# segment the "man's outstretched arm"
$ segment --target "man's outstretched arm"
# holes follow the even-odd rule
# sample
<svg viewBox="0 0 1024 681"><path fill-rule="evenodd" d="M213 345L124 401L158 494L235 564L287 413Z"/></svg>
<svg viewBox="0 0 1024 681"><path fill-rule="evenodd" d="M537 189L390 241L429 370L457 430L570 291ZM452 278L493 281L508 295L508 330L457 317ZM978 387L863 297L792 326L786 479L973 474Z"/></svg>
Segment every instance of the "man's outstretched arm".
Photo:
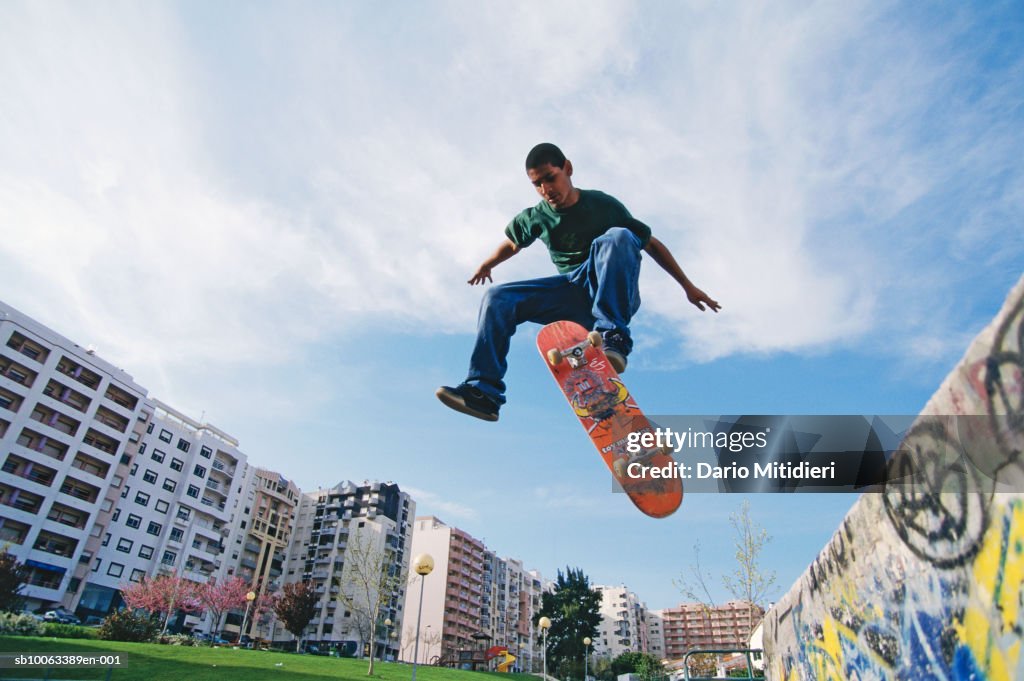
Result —
<svg viewBox="0 0 1024 681"><path fill-rule="evenodd" d="M492 269L501 263L507 260L520 251L520 247L507 238L477 269L468 281L470 285L482 284L493 281L491 274Z"/></svg>
<svg viewBox="0 0 1024 681"><path fill-rule="evenodd" d="M654 261L682 286L689 301L703 312L706 306L717 313L721 307L719 303L711 298L704 292L693 284L684 273L672 254L664 244L652 236L644 250L651 256Z"/></svg>

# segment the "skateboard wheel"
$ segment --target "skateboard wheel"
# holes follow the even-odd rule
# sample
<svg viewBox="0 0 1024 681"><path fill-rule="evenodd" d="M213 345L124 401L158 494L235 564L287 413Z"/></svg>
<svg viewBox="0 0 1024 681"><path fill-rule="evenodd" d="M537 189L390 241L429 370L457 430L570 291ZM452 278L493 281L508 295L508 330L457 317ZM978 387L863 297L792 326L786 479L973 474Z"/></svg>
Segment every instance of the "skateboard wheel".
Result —
<svg viewBox="0 0 1024 681"><path fill-rule="evenodd" d="M561 352L556 348L552 348L547 351L546 355L547 359L552 366L556 366L562 362L563 356Z"/></svg>
<svg viewBox="0 0 1024 681"><path fill-rule="evenodd" d="M603 339L601 334L597 331L592 331L588 333L588 340L593 347L598 348L602 347L603 343Z"/></svg>

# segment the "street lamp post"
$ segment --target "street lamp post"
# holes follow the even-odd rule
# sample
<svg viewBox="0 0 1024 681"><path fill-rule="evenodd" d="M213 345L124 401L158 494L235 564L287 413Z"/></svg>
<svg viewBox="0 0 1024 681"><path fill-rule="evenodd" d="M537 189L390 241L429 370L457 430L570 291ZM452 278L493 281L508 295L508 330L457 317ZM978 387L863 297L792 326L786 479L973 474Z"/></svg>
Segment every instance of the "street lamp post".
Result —
<svg viewBox="0 0 1024 681"><path fill-rule="evenodd" d="M412 681L416 681L416 676L418 657L419 638L422 610L425 577L430 574L434 567L434 560L429 554L423 553L415 557L413 561L413 567L416 573L420 575L421 579L421 586L416 628L416 637L414 647L414 657L412 671Z"/></svg>
<svg viewBox="0 0 1024 681"><path fill-rule="evenodd" d="M250 609L257 596L256 592L250 591L245 596L247 603L245 613L243 617L242 625L239 631L239 636L238 643L241 644L241 638L245 633L246 624L248 619Z"/></svg>
<svg viewBox="0 0 1024 681"><path fill-rule="evenodd" d="M584 671L584 677L583 681L587 681L588 677L589 648L592 642L592 638L586 637L582 640L585 646L585 655L584 660L585 664Z"/></svg>
<svg viewBox="0 0 1024 681"><path fill-rule="evenodd" d="M386 618L383 623L385 626L385 643L384 650L381 655L381 662L385 661L387 651L388 641L388 637L390 633L390 628L392 625L392 621L390 618Z"/></svg>
<svg viewBox="0 0 1024 681"><path fill-rule="evenodd" d="M543 664L543 675L546 679L547 675L546 658L547 647L546 646L546 640L547 632L551 625L551 620L545 616L539 619L538 624L542 632L542 636L543 642L542 641Z"/></svg>

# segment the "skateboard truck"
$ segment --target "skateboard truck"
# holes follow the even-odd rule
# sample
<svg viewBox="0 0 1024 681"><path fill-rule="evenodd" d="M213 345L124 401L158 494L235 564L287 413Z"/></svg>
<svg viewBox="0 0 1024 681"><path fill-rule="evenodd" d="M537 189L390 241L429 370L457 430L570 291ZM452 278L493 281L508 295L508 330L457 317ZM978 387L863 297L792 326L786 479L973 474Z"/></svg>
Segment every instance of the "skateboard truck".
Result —
<svg viewBox="0 0 1024 681"><path fill-rule="evenodd" d="M552 366L556 366L566 359L573 369L577 369L588 364L584 353L588 347L601 348L603 340L601 334L597 331L590 331L587 336L587 339L564 350L557 348L552 348L547 351L546 358Z"/></svg>

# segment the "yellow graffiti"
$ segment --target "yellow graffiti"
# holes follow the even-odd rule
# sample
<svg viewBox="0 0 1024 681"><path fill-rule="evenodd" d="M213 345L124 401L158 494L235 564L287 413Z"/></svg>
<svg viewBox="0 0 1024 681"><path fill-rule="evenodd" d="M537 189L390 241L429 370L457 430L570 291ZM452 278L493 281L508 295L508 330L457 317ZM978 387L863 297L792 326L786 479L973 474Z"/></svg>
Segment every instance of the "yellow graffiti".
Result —
<svg viewBox="0 0 1024 681"><path fill-rule="evenodd" d="M1004 514L998 514L986 533L982 546L972 567L973 578L963 619L953 624L960 640L972 653L978 667L986 672L989 681L1011 681L1020 659L1021 645L1019 633L1021 611L1022 585L1024 581L1024 503L1015 501L1005 508Z"/></svg>

